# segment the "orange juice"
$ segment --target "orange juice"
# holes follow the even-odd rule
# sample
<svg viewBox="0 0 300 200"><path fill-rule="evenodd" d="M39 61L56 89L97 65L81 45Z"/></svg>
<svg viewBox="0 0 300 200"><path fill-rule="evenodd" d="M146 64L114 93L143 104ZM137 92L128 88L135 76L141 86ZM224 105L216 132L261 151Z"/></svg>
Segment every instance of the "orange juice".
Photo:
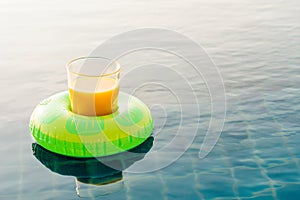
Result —
<svg viewBox="0 0 300 200"><path fill-rule="evenodd" d="M114 112L118 109L118 101L119 85L119 81L113 78L106 77L102 77L96 80L95 79L81 78L77 79L74 84L74 88L69 88L70 98L72 111L77 114L89 116L97 116L106 115L110 114Z"/></svg>

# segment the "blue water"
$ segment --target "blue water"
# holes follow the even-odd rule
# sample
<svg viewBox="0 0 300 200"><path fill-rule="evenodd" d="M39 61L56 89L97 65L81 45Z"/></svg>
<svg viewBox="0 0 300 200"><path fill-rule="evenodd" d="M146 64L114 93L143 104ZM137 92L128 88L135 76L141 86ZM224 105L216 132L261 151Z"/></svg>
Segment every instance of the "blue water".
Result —
<svg viewBox="0 0 300 200"><path fill-rule="evenodd" d="M59 174L59 169L44 166L33 154L32 147L33 142L28 126L30 114L39 101L59 91L66 90L67 86L65 63L69 60L87 54L103 41L121 32L143 27L157 27L170 29L185 35L202 45L219 69L225 84L227 100L227 114L224 128L217 144L209 155L203 159L199 159L198 154L207 130L210 117L209 95L203 81L191 74L189 81L195 85L201 113L197 135L192 144L182 156L170 165L157 171L139 174L124 172L112 178L120 180L107 187L121 183L120 188L110 194L92 199L244 199L300 199L300 193L300 113L300 22L300 4L298 0L284 1L262 1L256 0L247 2L235 0L221 1L156 1L143 2L135 0L118 2L84 2L76 1L68 2L10 1L0 3L0 20L1 24L0 53L1 78L0 155L2 159L0 169L0 199L80 199L76 193L75 177L68 174ZM164 106L165 110L158 106L152 109L157 133L148 154L167 144L174 137L180 118L180 111L168 92L156 86L138 88L137 96L142 99L149 105L156 103ZM175 65L181 73L189 73L188 67L168 56L151 52L137 52L120 63L130 67L130 63L137 65L141 62L153 61ZM176 86L180 94L189 95L177 79L165 72L154 70L132 78L129 75L123 85L124 90L132 85L131 80L145 80L158 75ZM185 126L193 131L198 124L198 116L184 113L183 118L190 120ZM166 152L153 160L153 164L161 164L171 152ZM197 57L196 52L190 52L191 56ZM156 39L163 42L163 38ZM180 49L180 42L176 43Z"/></svg>

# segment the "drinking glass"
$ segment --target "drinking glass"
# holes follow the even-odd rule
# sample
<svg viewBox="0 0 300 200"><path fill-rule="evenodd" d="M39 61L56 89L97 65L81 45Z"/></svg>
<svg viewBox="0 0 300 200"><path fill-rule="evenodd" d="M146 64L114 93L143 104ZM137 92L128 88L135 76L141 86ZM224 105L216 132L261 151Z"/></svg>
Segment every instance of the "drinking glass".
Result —
<svg viewBox="0 0 300 200"><path fill-rule="evenodd" d="M80 115L91 116L99 116L112 114L114 112L118 109L118 96L119 92L120 72L120 67L119 63L110 61L110 59L102 57L82 57L70 61L67 65L68 79L68 84L70 99L72 113L73 112Z"/></svg>

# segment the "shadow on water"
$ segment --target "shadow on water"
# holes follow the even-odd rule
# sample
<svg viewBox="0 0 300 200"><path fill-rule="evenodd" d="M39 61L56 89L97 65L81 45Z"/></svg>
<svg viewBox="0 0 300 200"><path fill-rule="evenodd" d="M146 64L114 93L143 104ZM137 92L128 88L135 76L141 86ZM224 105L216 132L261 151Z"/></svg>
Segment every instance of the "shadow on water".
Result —
<svg viewBox="0 0 300 200"><path fill-rule="evenodd" d="M124 186L123 176L122 171L129 167L136 162L144 158L147 152L152 148L154 138L150 136L147 140L138 146L128 151L114 155L98 158L78 158L65 156L54 153L42 147L36 143L32 143L33 154L42 164L53 172L63 175L72 176L76 177L76 191L78 196L83 197L93 197L105 195L121 190ZM118 166L115 168L109 167L111 166Z"/></svg>

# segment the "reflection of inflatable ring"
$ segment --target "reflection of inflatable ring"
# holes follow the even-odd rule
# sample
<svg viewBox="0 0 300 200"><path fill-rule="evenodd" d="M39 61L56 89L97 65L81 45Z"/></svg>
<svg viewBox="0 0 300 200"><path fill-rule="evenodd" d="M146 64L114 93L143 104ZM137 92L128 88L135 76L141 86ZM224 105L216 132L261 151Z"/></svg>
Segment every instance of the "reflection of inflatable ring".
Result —
<svg viewBox="0 0 300 200"><path fill-rule="evenodd" d="M100 178L110 176L120 172L122 170L126 169L137 161L142 159L148 151L152 148L153 142L153 137L149 137L148 139L141 144L127 152L123 152L118 154L99 158L78 158L65 156L51 152L36 143L32 143L32 148L34 156L45 166L52 171L59 174L64 175L75 176L79 178ZM111 168L115 165L115 169Z"/></svg>
<svg viewBox="0 0 300 200"><path fill-rule="evenodd" d="M41 102L35 109L31 117L30 124L30 128L33 136L38 143L43 147L53 152L64 155L76 157L94 157L111 155L125 151L135 147L142 143L151 135L153 127L153 121L148 107L141 101L137 98L124 93L120 92L119 97L119 110L110 115L93 117L78 115L70 111L70 104L68 92L63 92L52 96Z"/></svg>
<svg viewBox="0 0 300 200"><path fill-rule="evenodd" d="M146 141L131 150L114 155L97 158L78 158L65 156L48 151L36 143L31 144L34 156L45 166L53 172L63 175L76 176L76 188L77 194L81 197L96 197L112 193L118 191L124 187L122 171L123 170L129 167L137 161L141 160L152 147L153 143L153 137L149 137Z"/></svg>

